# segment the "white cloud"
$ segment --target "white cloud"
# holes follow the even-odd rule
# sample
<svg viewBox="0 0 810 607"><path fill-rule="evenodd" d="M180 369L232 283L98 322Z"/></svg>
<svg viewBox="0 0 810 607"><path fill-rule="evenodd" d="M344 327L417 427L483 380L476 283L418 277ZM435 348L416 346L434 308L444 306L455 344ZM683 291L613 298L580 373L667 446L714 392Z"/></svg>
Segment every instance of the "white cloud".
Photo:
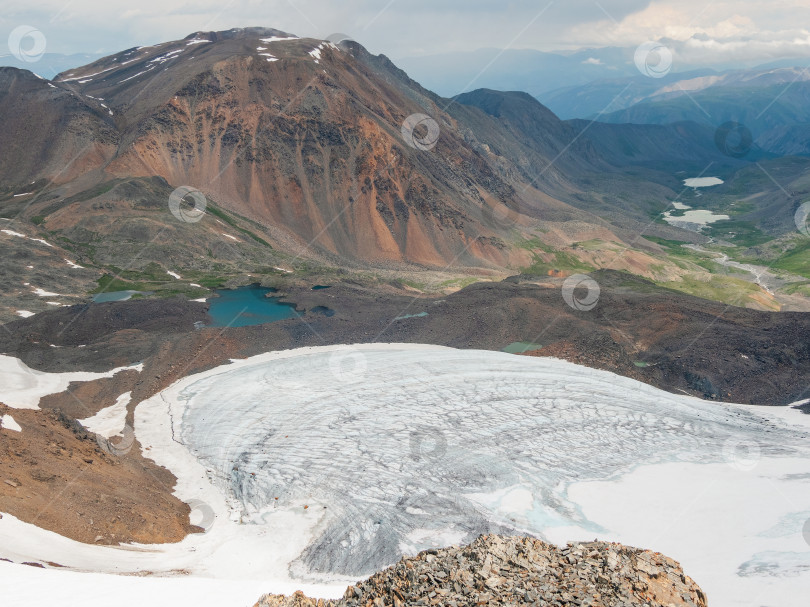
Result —
<svg viewBox="0 0 810 607"><path fill-rule="evenodd" d="M784 57L810 56L810 30L795 25L810 22L810 4L805 0L772 0L766 3L750 0L720 0L707 4L705 0L685 0L678 2L656 0L644 9L632 14L615 23L606 17L598 27L582 24L573 26L569 32L573 46L588 45L603 46L612 45L633 47L647 40L665 40L677 62L693 65L735 62L761 62Z"/></svg>
<svg viewBox="0 0 810 607"><path fill-rule="evenodd" d="M297 0L270 2L259 0L235 0L229 4L218 0L143 0L122 15L120 5L89 0L30 0L0 14L0 45L13 28L24 23L38 28L47 36L49 52L84 52L100 48L107 52L184 37L193 31L262 25L301 35L323 38L335 32L345 32L374 52L383 52L393 58L490 47L552 50L607 46L634 47L647 40L671 40L676 61L705 62L731 57L770 58L808 54L809 31L802 26L810 23L810 2L806 0L609 0L570 0L550 3L545 0L513 0L507 4L496 0L412 0L406 3L387 0L347 0L337 3L326 0Z"/></svg>

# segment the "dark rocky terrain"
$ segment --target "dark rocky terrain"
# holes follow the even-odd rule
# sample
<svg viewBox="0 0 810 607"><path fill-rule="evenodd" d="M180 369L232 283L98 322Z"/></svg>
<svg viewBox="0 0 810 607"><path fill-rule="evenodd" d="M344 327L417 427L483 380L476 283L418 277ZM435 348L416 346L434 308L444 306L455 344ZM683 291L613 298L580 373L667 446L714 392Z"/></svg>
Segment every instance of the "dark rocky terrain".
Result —
<svg viewBox="0 0 810 607"><path fill-rule="evenodd" d="M706 607L707 599L696 583L685 574L678 563L660 554L608 542L572 543L562 548L528 537L506 537L495 535L483 535L467 546L428 550L412 558L404 558L394 565L347 589L343 598L338 600L315 600L298 593L291 596L265 595L253 607L343 607L437 605L453 607L491 605L577 605L595 607L642 605L650 607Z"/></svg>
<svg viewBox="0 0 810 607"><path fill-rule="evenodd" d="M19 357L32 368L51 371L100 370L144 361L147 371L144 375L161 381L139 381L132 398L139 402L178 377L213 366L230 358L295 347L347 343L388 342L428 343L461 348L500 350L517 341L543 346L527 355L552 355L635 378L666 390L729 402L782 405L806 398L806 378L810 369L810 321L804 313L766 313L706 301L665 289L623 273L606 271L593 274L602 290L598 304L590 311L573 311L561 297L562 278L515 276L501 282L482 282L440 297L408 292L393 285L344 282L314 292L308 284L277 282L284 300L295 303L299 317L258 326L194 330L194 322L206 320L206 304L187 301L181 298L96 304L64 308L8 323L0 334L0 351ZM323 307L336 312L330 316L322 314Z"/></svg>

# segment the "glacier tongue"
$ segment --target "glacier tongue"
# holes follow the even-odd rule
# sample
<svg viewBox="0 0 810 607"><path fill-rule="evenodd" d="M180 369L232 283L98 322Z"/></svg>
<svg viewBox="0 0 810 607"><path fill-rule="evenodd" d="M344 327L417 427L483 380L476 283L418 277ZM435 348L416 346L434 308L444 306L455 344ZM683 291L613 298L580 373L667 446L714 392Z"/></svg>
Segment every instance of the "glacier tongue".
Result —
<svg viewBox="0 0 810 607"><path fill-rule="evenodd" d="M298 507L320 517L313 540L290 567L295 578L324 574L364 575L394 562L402 552L413 552L441 542L466 542L482 532L529 532L549 539L610 538L610 531L587 517L567 492L574 483L617 480L640 466L659 464L708 465L755 475L759 460L808 458L807 428L787 426L765 408L720 404L668 393L635 381L557 360L427 346L379 345L313 348L276 355L263 355L184 380L175 388L175 435L208 471L242 523L262 525L278 512ZM745 563L752 554L718 555Z"/></svg>

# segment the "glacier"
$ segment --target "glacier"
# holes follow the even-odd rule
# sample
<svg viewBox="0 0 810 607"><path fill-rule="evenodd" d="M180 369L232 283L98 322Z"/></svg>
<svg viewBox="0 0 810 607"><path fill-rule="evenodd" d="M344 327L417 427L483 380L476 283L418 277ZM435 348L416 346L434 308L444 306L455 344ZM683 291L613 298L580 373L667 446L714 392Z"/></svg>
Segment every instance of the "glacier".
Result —
<svg viewBox="0 0 810 607"><path fill-rule="evenodd" d="M294 584L320 591L319 596L338 596L347 583L424 548L469 541L482 532L527 533L558 543L599 538L661 551L680 561L716 605L786 604L810 583L809 547L801 531L810 514L810 417L795 409L724 404L668 393L628 378L554 359L412 344L368 344L307 348L259 355L187 377L135 408L135 433L147 456L170 469L178 478L174 494L193 505L195 521L206 530L173 545L126 548L76 545L40 537L18 545L12 559L47 559L77 570L124 573L146 569L162 576L182 568L193 576L264 581L268 592ZM25 524L0 519L0 546Z"/></svg>

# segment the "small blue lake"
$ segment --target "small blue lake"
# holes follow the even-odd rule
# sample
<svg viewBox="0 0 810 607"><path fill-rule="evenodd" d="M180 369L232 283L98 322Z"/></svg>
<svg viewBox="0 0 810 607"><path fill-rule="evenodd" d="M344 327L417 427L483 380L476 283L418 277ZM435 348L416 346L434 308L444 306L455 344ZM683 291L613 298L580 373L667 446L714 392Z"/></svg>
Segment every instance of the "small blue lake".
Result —
<svg viewBox="0 0 810 607"><path fill-rule="evenodd" d="M217 297L208 298L209 308L208 314L214 319L209 327L238 327L262 324L292 318L296 316L293 304L279 302L280 297L266 297L277 290L274 289L252 285L231 289L221 289L216 291Z"/></svg>
<svg viewBox="0 0 810 607"><path fill-rule="evenodd" d="M123 301L129 300L134 294L150 295L152 292L139 291L135 290L127 290L123 291L118 291L98 293L92 296L93 303L101 303Z"/></svg>

